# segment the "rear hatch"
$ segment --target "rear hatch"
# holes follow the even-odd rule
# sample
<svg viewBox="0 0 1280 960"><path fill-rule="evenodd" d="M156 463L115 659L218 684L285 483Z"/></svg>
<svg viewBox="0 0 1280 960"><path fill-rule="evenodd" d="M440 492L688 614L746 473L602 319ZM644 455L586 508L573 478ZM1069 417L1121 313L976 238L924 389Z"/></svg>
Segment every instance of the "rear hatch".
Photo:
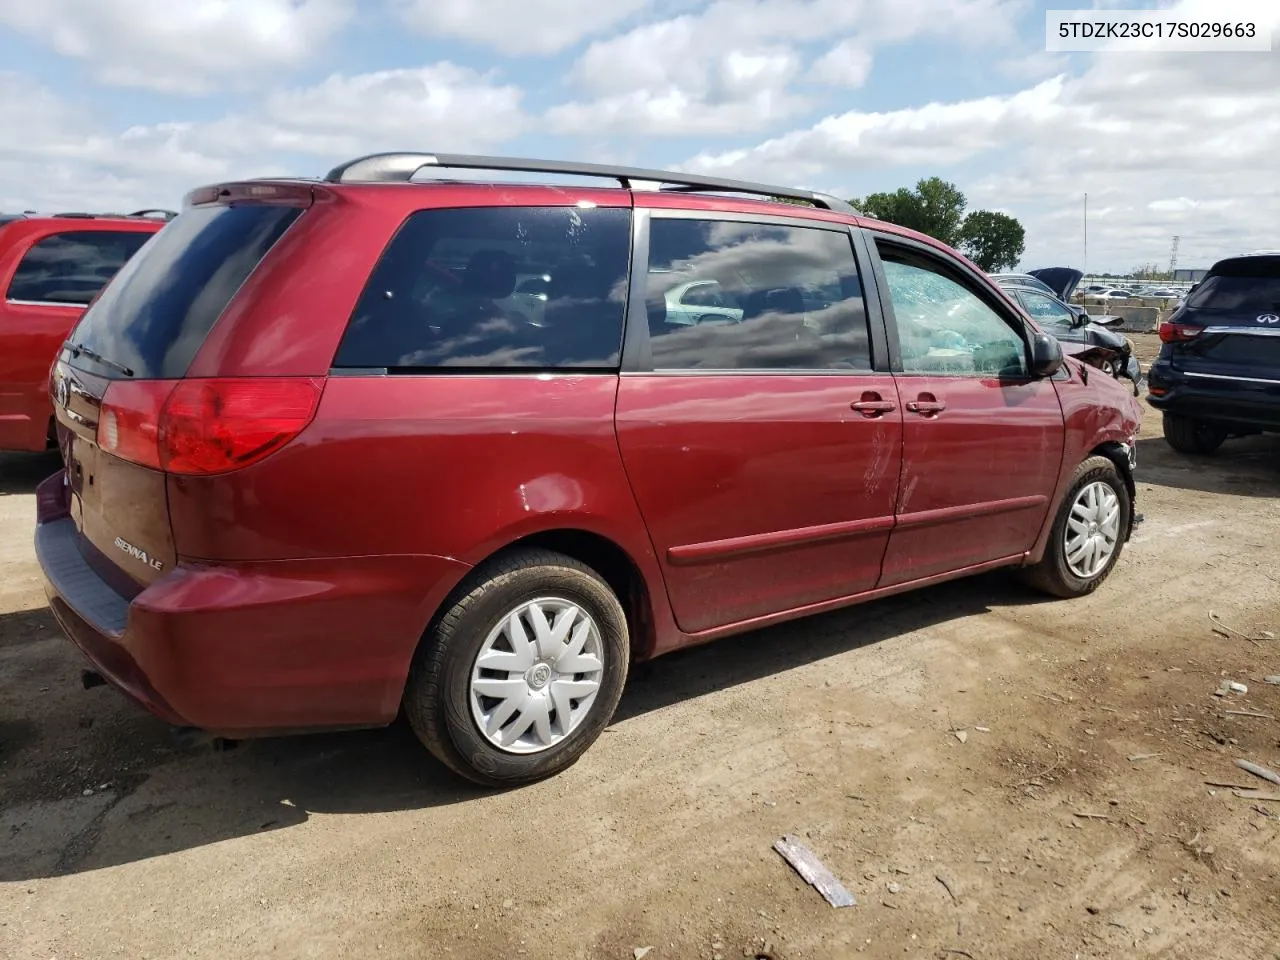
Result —
<svg viewBox="0 0 1280 960"><path fill-rule="evenodd" d="M1189 375L1221 380L1280 382L1280 255L1243 257L1220 262L1172 317L1161 338L1170 344L1169 357L1173 368Z"/></svg>
<svg viewBox="0 0 1280 960"><path fill-rule="evenodd" d="M218 382L183 380L188 368L216 321L252 272L303 211L306 204L295 196L292 202L227 202L189 207L165 227L144 250L130 260L86 312L63 347L51 375L59 444L67 471L71 515L77 530L81 553L99 575L129 599L173 568L176 558L167 502L166 473L204 454L191 443L194 415L222 412L214 403Z"/></svg>
<svg viewBox="0 0 1280 960"><path fill-rule="evenodd" d="M1046 284L1063 302L1068 301L1083 277L1083 271L1068 267L1053 267L1031 270L1027 274Z"/></svg>

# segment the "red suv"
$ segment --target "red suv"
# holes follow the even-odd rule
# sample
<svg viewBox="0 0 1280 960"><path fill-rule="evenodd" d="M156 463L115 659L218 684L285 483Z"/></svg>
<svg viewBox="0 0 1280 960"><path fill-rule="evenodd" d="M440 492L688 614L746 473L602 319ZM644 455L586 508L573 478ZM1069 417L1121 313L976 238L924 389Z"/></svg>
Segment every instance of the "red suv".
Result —
<svg viewBox="0 0 1280 960"><path fill-rule="evenodd" d="M90 301L132 255L174 214L147 210L125 216L78 214L0 216L0 289L5 293L0 305L0 451L41 451L50 447L54 438L52 409L48 392L50 368L63 341Z"/></svg>
<svg viewBox="0 0 1280 960"><path fill-rule="evenodd" d="M860 216L844 202L803 191L647 170L477 157L393 153L354 160L320 180L229 183L194 191L181 215L114 279L74 331L51 376L65 469L41 486L36 544L53 610L65 631L106 678L160 717L222 736L389 724L403 708L418 737L450 768L481 783L511 785L550 775L573 763L611 720L631 663L715 638L1004 566L1059 597L1087 595L1110 573L1134 524L1134 443L1141 407L1115 380L1067 358L970 262L925 236ZM451 166L615 178L623 188L412 180L417 171ZM713 283L717 308L700 314L674 293ZM546 283L535 310L517 294L531 279ZM732 192L807 201L807 205L731 197Z"/></svg>

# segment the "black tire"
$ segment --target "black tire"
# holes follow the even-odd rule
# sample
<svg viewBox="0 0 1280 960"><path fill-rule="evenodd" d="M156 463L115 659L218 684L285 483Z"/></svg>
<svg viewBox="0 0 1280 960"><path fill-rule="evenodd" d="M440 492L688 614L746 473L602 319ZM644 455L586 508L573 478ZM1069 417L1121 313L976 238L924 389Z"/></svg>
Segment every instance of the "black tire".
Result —
<svg viewBox="0 0 1280 960"><path fill-rule="evenodd" d="M615 713L626 679L631 654L625 613L615 594L593 569L567 556L543 549L520 549L498 557L474 571L453 602L433 623L415 655L404 694L404 709L413 731L434 756L458 774L483 786L510 787L534 782L559 773L574 763L600 735ZM473 720L469 695L471 669L487 636L506 615L530 600L548 596L566 599L581 607L595 622L600 636L604 664L596 699L580 724L561 741L537 753L510 753L490 743Z"/></svg>
<svg viewBox="0 0 1280 960"><path fill-rule="evenodd" d="M1213 453L1223 444L1227 437L1227 430L1220 426L1180 415L1168 413L1163 413L1163 430L1166 441L1175 450L1182 453L1194 455L1208 455Z"/></svg>
<svg viewBox="0 0 1280 960"><path fill-rule="evenodd" d="M1107 457L1095 456L1086 460L1078 467L1059 508L1044 556L1040 562L1019 571L1021 577L1028 585L1056 597L1069 598L1081 597L1094 592L1109 575L1120 558L1131 521L1133 506L1128 489L1115 464ZM1102 570L1089 579L1083 579L1072 572L1067 561L1065 546L1067 526L1077 495L1088 485L1097 481L1106 482L1117 495L1120 505L1120 532L1114 552Z"/></svg>

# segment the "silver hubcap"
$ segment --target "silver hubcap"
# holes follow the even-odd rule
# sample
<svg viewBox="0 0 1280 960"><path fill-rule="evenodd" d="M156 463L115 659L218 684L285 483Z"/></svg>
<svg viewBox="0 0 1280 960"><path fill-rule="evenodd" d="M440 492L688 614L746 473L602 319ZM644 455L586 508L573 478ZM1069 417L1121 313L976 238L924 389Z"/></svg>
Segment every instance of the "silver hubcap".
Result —
<svg viewBox="0 0 1280 960"><path fill-rule="evenodd" d="M534 754L554 746L578 727L594 705L603 671L603 646L596 623L580 606L560 598L543 598L527 602L505 616L486 638L473 667L469 688L472 716L479 730L491 744L509 753Z"/></svg>
<svg viewBox="0 0 1280 960"><path fill-rule="evenodd" d="M1105 482L1096 481L1082 488L1072 505L1065 538L1065 554L1068 567L1075 576L1088 581L1101 573L1113 556L1119 541L1121 508L1119 498L1113 488Z"/></svg>

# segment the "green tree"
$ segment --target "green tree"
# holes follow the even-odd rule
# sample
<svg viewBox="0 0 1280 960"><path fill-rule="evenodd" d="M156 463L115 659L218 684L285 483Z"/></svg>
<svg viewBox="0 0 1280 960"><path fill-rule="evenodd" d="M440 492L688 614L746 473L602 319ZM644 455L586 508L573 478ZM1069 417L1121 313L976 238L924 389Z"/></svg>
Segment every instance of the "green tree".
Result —
<svg viewBox="0 0 1280 960"><path fill-rule="evenodd" d="M957 186L938 177L919 180L914 190L903 187L891 193L874 193L861 200L851 201L854 206L873 217L913 229L953 246L959 241L967 199Z"/></svg>
<svg viewBox="0 0 1280 960"><path fill-rule="evenodd" d="M955 184L935 177L918 180L914 189L900 188L893 192L874 193L861 200L852 199L851 204L870 216L916 230L964 251L979 267L989 272L1015 266L1025 249L1025 231L1018 220L1005 214L983 210L973 211L966 216L967 198Z"/></svg>
<svg viewBox="0 0 1280 960"><path fill-rule="evenodd" d="M1167 270L1162 270L1156 263L1148 263L1136 267L1129 273L1129 278L1138 280L1161 281L1173 279Z"/></svg>
<svg viewBox="0 0 1280 960"><path fill-rule="evenodd" d="M995 272L1012 267L1018 263L1025 249L1025 230L1018 220L1003 213L985 210L979 210L970 213L964 220L959 232L959 247L978 267L987 272Z"/></svg>

